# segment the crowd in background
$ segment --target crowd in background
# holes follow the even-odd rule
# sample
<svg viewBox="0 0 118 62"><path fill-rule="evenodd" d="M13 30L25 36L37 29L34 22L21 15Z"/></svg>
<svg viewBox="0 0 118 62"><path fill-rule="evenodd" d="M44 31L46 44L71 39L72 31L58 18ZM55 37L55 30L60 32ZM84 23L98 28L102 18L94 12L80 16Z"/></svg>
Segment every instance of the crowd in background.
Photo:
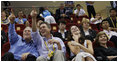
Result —
<svg viewBox="0 0 118 62"><path fill-rule="evenodd" d="M117 2L115 1L110 2L111 4L111 9L107 11L109 11L109 15L108 17L103 19L102 15L100 13L96 13L94 7L94 1L87 1L85 2L87 7L88 17L84 10L82 5L79 4L75 5L74 6L74 1L64 1L66 2L60 4L59 8L55 10L55 14L51 14L53 13L46 7L41 7L39 8L39 12L37 12L35 8L32 8L32 10L29 16L31 17L30 20L32 21L29 21L29 20L23 12L23 10L19 10L18 14L16 15L14 15L14 11L12 11L16 9L9 8L10 2L5 1L4 4L5 2L6 9L5 7L1 13L1 24L3 25L7 25L8 27L8 32L6 32L3 30L1 30L1 44L2 48L4 48L3 45L8 42L10 43L10 47L9 51L4 54L1 59L1 60L6 61L15 61L19 60L28 61L36 61L34 60L41 61L64 61L68 60L77 61L116 61L117 59ZM18 35L15 29L15 25L18 24L24 24L24 25L26 28L22 31L23 36ZM56 32L52 30L51 29L51 24L56 24L58 25L58 29ZM70 18L74 17L76 19L81 19L80 23L74 23L74 19L72 23L71 21L72 19ZM66 29L68 24L69 24L70 24L69 29ZM90 28L90 26L92 27L96 26L95 29ZM69 20L69 23L66 21L64 20Z"/></svg>

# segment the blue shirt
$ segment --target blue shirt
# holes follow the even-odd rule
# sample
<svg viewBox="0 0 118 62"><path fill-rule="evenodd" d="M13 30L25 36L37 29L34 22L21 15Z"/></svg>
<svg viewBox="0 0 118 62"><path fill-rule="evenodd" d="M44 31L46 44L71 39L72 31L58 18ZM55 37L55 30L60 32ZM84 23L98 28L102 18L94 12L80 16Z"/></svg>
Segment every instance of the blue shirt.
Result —
<svg viewBox="0 0 118 62"><path fill-rule="evenodd" d="M23 24L28 20L26 18L18 19L20 18L15 18L15 22L17 22L19 24Z"/></svg>
<svg viewBox="0 0 118 62"><path fill-rule="evenodd" d="M66 49L65 45L61 39L57 37L53 37L53 35L50 39L46 39L46 38L41 36L38 31L38 30L35 32L31 33L32 37L32 38L35 42L37 44L37 48L40 55L40 56L44 56L42 57L47 58L48 56L48 52L49 52L44 42L46 42L49 49L49 50L54 51L53 48L53 44L48 44L48 40L53 39L58 40L60 42L61 48L62 50L60 51L64 52L64 55L66 53ZM56 43L54 45L55 51L58 50L58 47Z"/></svg>
<svg viewBox="0 0 118 62"><path fill-rule="evenodd" d="M18 60L21 60L21 57L23 53L28 53L28 52L36 57L40 56L39 55L39 54L36 48L36 44L31 40L30 42L26 42L23 38L16 33L15 28L15 24L11 24L10 22L9 29L9 35L8 33L10 42L10 48L9 52L13 53L14 54L14 58Z"/></svg>
<svg viewBox="0 0 118 62"><path fill-rule="evenodd" d="M51 16L51 14L48 10L44 10L42 15L43 15L44 18L48 16Z"/></svg>

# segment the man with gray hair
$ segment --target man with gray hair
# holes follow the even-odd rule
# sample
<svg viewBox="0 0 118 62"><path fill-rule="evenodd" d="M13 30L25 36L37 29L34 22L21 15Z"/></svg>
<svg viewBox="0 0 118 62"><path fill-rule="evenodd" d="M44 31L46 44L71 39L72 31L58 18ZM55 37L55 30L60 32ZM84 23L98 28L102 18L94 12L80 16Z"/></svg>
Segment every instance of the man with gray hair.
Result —
<svg viewBox="0 0 118 62"><path fill-rule="evenodd" d="M35 58L39 56L39 54L36 48L36 44L34 42L31 37L31 28L30 27L26 27L23 32L23 38L16 33L15 28L15 22L14 24L15 20L14 22L15 16L13 13L12 11L12 13L9 17L10 21L9 28L9 32L8 32L10 44L10 48L9 52L5 53L5 54L2 58L1 60L4 61L17 61L21 60L25 61L23 60L30 61L34 61L37 59Z"/></svg>

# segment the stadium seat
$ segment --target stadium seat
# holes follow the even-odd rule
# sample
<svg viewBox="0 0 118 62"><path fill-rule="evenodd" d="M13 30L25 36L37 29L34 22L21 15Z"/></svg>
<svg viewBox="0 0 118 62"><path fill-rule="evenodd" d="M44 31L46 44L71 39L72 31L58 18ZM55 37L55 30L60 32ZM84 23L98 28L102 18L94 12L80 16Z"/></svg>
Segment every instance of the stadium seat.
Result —
<svg viewBox="0 0 118 62"><path fill-rule="evenodd" d="M53 32L57 32L58 30L58 25L56 24L49 24L51 25L51 29Z"/></svg>
<svg viewBox="0 0 118 62"><path fill-rule="evenodd" d="M90 24L91 28L94 30L98 29L97 28L97 25L95 24Z"/></svg>
<svg viewBox="0 0 118 62"><path fill-rule="evenodd" d="M15 27L16 31L24 30L25 26L24 24L15 24Z"/></svg>
<svg viewBox="0 0 118 62"><path fill-rule="evenodd" d="M23 30L18 30L20 31L16 31L18 35L22 36L23 38Z"/></svg>
<svg viewBox="0 0 118 62"><path fill-rule="evenodd" d="M1 52L1 56L3 56L7 51L8 53L9 48L10 50L10 45L9 41L5 43L2 47Z"/></svg>
<svg viewBox="0 0 118 62"><path fill-rule="evenodd" d="M4 30L7 34L8 30L8 25L2 24L1 25L1 30Z"/></svg>
<svg viewBox="0 0 118 62"><path fill-rule="evenodd" d="M67 22L65 23L71 23L71 20L69 19L65 19L63 20Z"/></svg>
<svg viewBox="0 0 118 62"><path fill-rule="evenodd" d="M29 23L32 24L32 19L28 19Z"/></svg>
<svg viewBox="0 0 118 62"><path fill-rule="evenodd" d="M28 18L28 19L32 19L31 15L29 13Z"/></svg>

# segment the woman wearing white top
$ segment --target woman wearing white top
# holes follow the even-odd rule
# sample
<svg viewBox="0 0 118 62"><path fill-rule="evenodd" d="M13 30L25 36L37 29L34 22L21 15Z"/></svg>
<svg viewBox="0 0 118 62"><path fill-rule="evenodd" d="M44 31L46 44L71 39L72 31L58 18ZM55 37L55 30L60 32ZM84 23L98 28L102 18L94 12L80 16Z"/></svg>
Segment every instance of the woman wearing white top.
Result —
<svg viewBox="0 0 118 62"><path fill-rule="evenodd" d="M75 41L68 42L68 45L71 51L71 56L75 55L75 59L74 57L73 60L78 61L96 61L96 60L92 55L94 54L92 44L90 40L85 40L85 39L80 33L80 31L78 27L76 26L71 26L70 29L69 33L68 37L69 35L68 40L72 40L72 39Z"/></svg>
<svg viewBox="0 0 118 62"><path fill-rule="evenodd" d="M77 4L76 7L78 9L74 10L74 14L78 16L85 16L86 15L84 9L81 8L83 7L79 4Z"/></svg>

